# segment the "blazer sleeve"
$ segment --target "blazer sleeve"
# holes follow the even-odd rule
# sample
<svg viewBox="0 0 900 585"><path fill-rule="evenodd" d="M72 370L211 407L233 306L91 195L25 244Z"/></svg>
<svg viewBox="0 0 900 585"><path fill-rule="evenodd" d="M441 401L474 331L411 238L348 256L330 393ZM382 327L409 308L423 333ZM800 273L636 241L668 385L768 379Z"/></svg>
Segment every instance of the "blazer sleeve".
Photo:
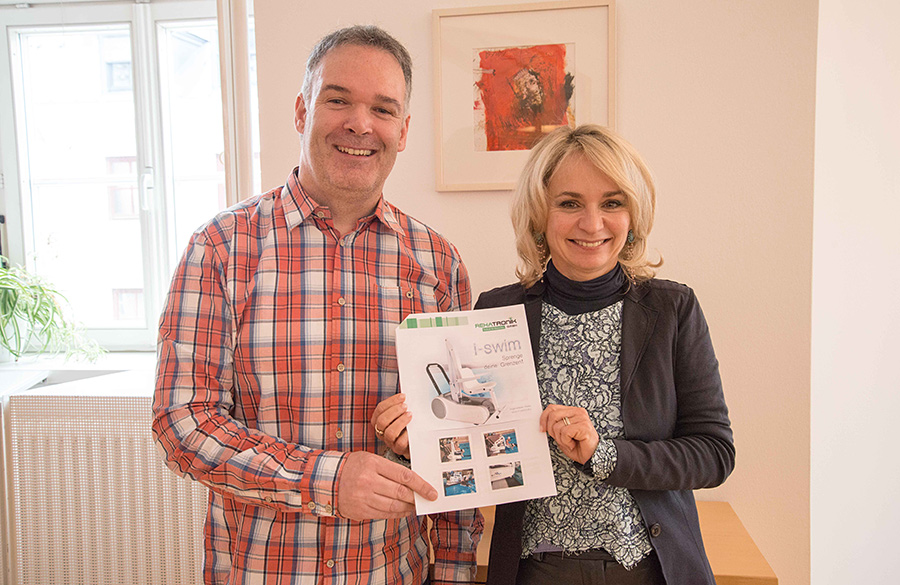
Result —
<svg viewBox="0 0 900 585"><path fill-rule="evenodd" d="M725 481L735 465L735 449L719 371L707 323L693 291L682 284L649 293L659 299L656 322L647 338L646 348L636 367L632 383L622 392L626 439L616 439L617 461L613 470L605 480L607 484L641 490L685 490L714 487Z"/></svg>

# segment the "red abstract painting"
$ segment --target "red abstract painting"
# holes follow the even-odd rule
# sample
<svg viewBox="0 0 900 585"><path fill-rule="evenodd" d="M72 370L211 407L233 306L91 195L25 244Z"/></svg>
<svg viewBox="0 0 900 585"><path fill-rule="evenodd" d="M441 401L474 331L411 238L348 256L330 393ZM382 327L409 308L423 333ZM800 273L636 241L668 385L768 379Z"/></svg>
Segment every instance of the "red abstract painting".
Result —
<svg viewBox="0 0 900 585"><path fill-rule="evenodd" d="M565 125L574 127L574 45L554 44L494 49L476 49L474 57L475 80L475 149L482 151L529 150L539 139L557 127Z"/></svg>

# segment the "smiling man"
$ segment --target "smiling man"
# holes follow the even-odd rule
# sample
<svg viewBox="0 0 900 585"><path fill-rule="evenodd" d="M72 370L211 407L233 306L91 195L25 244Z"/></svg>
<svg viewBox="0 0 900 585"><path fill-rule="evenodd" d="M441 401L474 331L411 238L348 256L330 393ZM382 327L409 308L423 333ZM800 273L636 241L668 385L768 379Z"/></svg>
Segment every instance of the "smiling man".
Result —
<svg viewBox="0 0 900 585"><path fill-rule="evenodd" d="M437 491L409 469L377 454L385 450L377 429L369 424L375 405L399 390L393 330L410 313L469 309L471 296L467 273L456 249L441 236L387 202L381 192L398 154L405 149L410 118L411 60L404 46L378 27L358 26L337 31L320 40L308 59L304 83L295 105L295 126L301 138L301 160L283 186L247 200L218 215L194 234L176 271L160 325L153 431L171 469L210 487L204 570L205 583L397 583L418 585L429 580L426 534L415 513L413 492L434 500ZM435 551L434 583L472 581L483 520L477 510L435 515L430 539Z"/></svg>

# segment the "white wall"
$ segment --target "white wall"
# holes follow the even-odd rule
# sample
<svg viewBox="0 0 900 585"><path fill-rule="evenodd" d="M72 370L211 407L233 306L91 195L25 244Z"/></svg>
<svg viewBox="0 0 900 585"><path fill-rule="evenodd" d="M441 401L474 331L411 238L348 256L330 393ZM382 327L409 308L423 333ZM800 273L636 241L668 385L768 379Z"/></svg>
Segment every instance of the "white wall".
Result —
<svg viewBox="0 0 900 585"><path fill-rule="evenodd" d="M650 243L666 257L661 276L690 284L697 291L710 324L721 367L737 443L737 469L722 488L697 493L701 499L729 500L784 585L809 584L809 366L817 0L681 0L677 2L618 0L618 129L641 150L655 172L660 192L657 223ZM292 125L292 107L302 79L306 55L316 40L331 29L354 23L378 23L396 35L411 51L415 67L409 142L386 186L387 198L448 236L459 248L470 269L475 292L512 281L515 257L508 215L510 192L437 193L434 189L434 171L431 9L502 3L498 1L404 0L387 3L347 0L326 6L293 0L266 0L255 2L263 182L268 187L280 184L298 159L298 141Z"/></svg>
<svg viewBox="0 0 900 585"><path fill-rule="evenodd" d="M897 430L900 417L900 232L900 40L900 5L894 0L820 0L817 94L812 334L811 463L812 582L818 585L857 583L892 585L898 582L900 570L896 531L900 521L900 459Z"/></svg>

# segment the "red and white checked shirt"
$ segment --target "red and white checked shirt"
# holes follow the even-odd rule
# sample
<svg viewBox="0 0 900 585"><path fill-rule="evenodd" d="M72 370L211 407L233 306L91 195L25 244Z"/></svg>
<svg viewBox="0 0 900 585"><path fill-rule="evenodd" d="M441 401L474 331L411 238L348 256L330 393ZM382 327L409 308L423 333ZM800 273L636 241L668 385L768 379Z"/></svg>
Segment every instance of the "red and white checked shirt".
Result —
<svg viewBox="0 0 900 585"><path fill-rule="evenodd" d="M395 328L408 313L469 309L471 300L468 274L455 248L435 232L381 199L373 214L359 221L356 230L341 237L334 229L328 208L319 206L300 188L295 169L284 187L250 199L218 215L194 234L174 275L160 325L153 431L171 469L207 485L211 489L205 533L205 583L323 583L422 584L428 568L425 518L358 522L341 518L335 507L343 460L348 451L384 451L369 422L376 404L399 390L394 341ZM435 581L469 582L474 575L475 553L484 521L476 510L437 515L430 536L435 552Z"/></svg>

